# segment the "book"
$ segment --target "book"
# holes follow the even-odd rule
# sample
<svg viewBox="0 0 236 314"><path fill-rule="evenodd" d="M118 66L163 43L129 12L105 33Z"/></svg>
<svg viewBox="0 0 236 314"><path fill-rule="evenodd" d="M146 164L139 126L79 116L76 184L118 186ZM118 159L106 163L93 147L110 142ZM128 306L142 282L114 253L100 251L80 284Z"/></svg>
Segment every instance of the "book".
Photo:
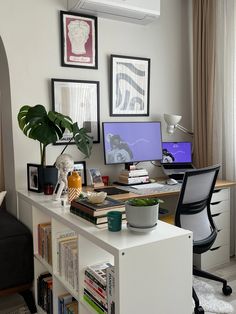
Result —
<svg viewBox="0 0 236 314"><path fill-rule="evenodd" d="M108 314L115 314L115 267L113 266L111 266L107 268L107 296Z"/></svg>
<svg viewBox="0 0 236 314"><path fill-rule="evenodd" d="M102 289L96 282L87 276L85 274L84 282L85 286L87 286L92 290L99 294L101 296L105 298L107 297L106 292L106 290Z"/></svg>
<svg viewBox="0 0 236 314"><path fill-rule="evenodd" d="M108 312L103 310L97 305L97 304L93 302L93 301L88 295L84 294L83 296L83 300L91 306L98 314L103 314Z"/></svg>
<svg viewBox="0 0 236 314"><path fill-rule="evenodd" d="M85 288L84 289L84 295L86 295L98 306L102 309L102 310L107 312L107 304L108 303L104 302L104 300L98 299L93 295L95 294L93 294Z"/></svg>
<svg viewBox="0 0 236 314"><path fill-rule="evenodd" d="M86 301L87 300L91 301L88 303L99 313L107 313L107 309L100 304L99 303L93 296L84 289L84 297L86 297Z"/></svg>
<svg viewBox="0 0 236 314"><path fill-rule="evenodd" d="M122 183L132 184L143 183L149 182L149 177L148 175L135 177L128 177L120 175L119 176L118 181Z"/></svg>
<svg viewBox="0 0 236 314"><path fill-rule="evenodd" d="M74 301L70 303L65 306L66 308L66 313L69 314L78 314L78 302L76 301Z"/></svg>
<svg viewBox="0 0 236 314"><path fill-rule="evenodd" d="M113 266L108 262L103 262L101 263L87 266L86 270L92 274L103 286L106 286L106 269L111 266Z"/></svg>
<svg viewBox="0 0 236 314"><path fill-rule="evenodd" d="M75 203L76 202L96 211L105 210L103 209L108 209L112 208L113 209L117 207L122 207L124 206L124 202L119 200L111 199L113 198L106 197L106 198L103 203L95 204L90 203L87 198L79 198L75 199Z"/></svg>
<svg viewBox="0 0 236 314"><path fill-rule="evenodd" d="M94 274L90 272L86 269L85 272L85 276L86 276L90 279L99 287L105 291L106 291L106 283L104 284L99 281L95 276Z"/></svg>
<svg viewBox="0 0 236 314"><path fill-rule="evenodd" d="M123 169L120 173L120 175L128 177L135 177L148 175L148 171L146 169L142 168L138 168L133 170L129 170Z"/></svg>
<svg viewBox="0 0 236 314"><path fill-rule="evenodd" d="M68 293L64 293L66 294L59 295L58 298L58 314L66 314L67 312L67 305L71 304L75 302L77 303L77 302L74 298L73 296Z"/></svg>
<svg viewBox="0 0 236 314"><path fill-rule="evenodd" d="M100 216L104 216L110 211L115 210L123 212L125 212L125 208L124 203L117 207L108 208L104 209L95 210L89 207L84 205L85 204L78 203L78 202L74 200L71 202L70 211L72 213L76 213L76 209L83 210L83 211L91 216L96 217Z"/></svg>
<svg viewBox="0 0 236 314"><path fill-rule="evenodd" d="M108 219L107 220L107 215L103 215L94 217L86 212L83 211L83 209L75 208L71 209L73 210L72 213L81 217L91 222L96 225L100 224L107 223ZM126 219L125 208L124 211L122 214L122 219Z"/></svg>

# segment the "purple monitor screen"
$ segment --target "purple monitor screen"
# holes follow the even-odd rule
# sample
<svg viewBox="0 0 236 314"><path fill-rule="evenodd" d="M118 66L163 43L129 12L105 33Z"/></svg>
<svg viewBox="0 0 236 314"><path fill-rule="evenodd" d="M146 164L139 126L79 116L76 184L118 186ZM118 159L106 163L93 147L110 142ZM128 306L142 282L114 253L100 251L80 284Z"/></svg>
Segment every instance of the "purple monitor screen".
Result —
<svg viewBox="0 0 236 314"><path fill-rule="evenodd" d="M160 122L103 122L103 132L104 154L106 164L113 164L128 163L146 161L153 161L162 159L162 147L161 124Z"/></svg>
<svg viewBox="0 0 236 314"><path fill-rule="evenodd" d="M163 150L163 154L162 163L184 163L188 162L191 163L192 161L192 143L190 142L163 142L162 145Z"/></svg>

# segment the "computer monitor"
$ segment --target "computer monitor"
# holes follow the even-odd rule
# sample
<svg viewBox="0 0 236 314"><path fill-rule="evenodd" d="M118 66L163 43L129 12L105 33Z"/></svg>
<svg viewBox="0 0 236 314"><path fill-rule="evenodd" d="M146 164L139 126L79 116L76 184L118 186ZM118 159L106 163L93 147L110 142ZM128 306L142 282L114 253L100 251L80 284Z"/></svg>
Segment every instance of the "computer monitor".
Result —
<svg viewBox="0 0 236 314"><path fill-rule="evenodd" d="M192 143L190 142L163 142L162 144L163 152L163 156L162 163L191 163L192 161Z"/></svg>
<svg viewBox="0 0 236 314"><path fill-rule="evenodd" d="M103 132L104 155L105 163L107 165L124 163L127 169L129 165L137 162L161 160L162 158L162 143L161 126L161 122L151 122L103 122L102 126Z"/></svg>

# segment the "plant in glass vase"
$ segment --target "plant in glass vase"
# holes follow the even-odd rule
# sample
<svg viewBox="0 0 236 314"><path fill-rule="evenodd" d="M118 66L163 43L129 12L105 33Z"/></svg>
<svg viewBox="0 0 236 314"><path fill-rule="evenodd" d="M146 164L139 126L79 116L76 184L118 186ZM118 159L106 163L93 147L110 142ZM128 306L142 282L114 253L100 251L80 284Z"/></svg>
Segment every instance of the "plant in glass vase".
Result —
<svg viewBox="0 0 236 314"><path fill-rule="evenodd" d="M47 111L43 105L38 104L34 106L25 105L21 107L18 116L18 123L20 128L26 136L30 138L39 142L40 146L40 152L41 166L43 169L46 168L46 149L49 144L54 144L63 137L64 132L67 130L72 134L71 140L74 140L77 147L85 156L87 159L91 154L92 147L93 143L92 137L89 136L86 129L79 127L76 121L75 124L70 117L54 111ZM61 154L64 152L69 142L68 142L65 147L62 151Z"/></svg>

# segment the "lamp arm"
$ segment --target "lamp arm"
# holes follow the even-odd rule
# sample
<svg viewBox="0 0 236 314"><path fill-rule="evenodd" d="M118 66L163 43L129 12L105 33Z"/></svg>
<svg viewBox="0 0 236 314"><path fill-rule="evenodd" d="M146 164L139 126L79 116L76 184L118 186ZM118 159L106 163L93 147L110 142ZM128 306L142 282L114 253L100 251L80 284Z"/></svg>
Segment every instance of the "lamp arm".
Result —
<svg viewBox="0 0 236 314"><path fill-rule="evenodd" d="M192 136L193 136L193 132L188 130L188 129L178 124L177 123L175 127L182 131L183 132L188 134Z"/></svg>

